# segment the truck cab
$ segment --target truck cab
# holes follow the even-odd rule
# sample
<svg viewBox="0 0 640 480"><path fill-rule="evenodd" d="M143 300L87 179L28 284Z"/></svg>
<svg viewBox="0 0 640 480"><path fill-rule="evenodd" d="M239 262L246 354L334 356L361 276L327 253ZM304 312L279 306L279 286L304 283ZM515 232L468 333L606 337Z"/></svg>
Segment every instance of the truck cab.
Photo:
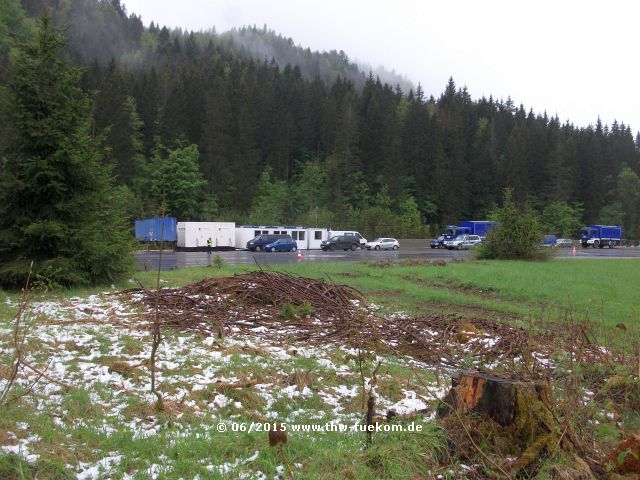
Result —
<svg viewBox="0 0 640 480"><path fill-rule="evenodd" d="M470 233L468 228L462 227L455 225L447 225L443 231L444 241L452 240L461 235L469 234Z"/></svg>

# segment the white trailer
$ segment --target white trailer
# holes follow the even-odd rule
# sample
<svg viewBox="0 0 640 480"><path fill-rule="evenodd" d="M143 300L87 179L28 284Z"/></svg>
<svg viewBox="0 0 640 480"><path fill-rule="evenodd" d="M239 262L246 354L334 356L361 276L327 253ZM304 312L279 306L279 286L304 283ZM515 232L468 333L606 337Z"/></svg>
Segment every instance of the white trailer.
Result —
<svg viewBox="0 0 640 480"><path fill-rule="evenodd" d="M176 250L189 251L208 250L208 240L211 239L211 245L213 249L222 250L231 250L236 248L236 227L234 222L177 222L177 239Z"/></svg>
<svg viewBox="0 0 640 480"><path fill-rule="evenodd" d="M328 239L329 237L328 229L324 228L308 228L307 231L307 239L308 237L307 246L308 249L320 249L321 242Z"/></svg>
<svg viewBox="0 0 640 480"><path fill-rule="evenodd" d="M319 248L319 241L317 247L310 247L309 242L310 230L303 226L239 226L235 228L235 243L238 248L246 248L246 243L259 235L268 234L277 234L290 235L297 243L298 249ZM316 230L323 230L321 229L313 229Z"/></svg>

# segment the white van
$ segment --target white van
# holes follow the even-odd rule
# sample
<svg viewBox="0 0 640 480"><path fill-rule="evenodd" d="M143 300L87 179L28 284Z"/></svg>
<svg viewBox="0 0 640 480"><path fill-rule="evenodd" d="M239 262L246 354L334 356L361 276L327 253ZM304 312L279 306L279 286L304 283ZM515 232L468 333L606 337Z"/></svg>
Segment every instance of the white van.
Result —
<svg viewBox="0 0 640 480"><path fill-rule="evenodd" d="M329 230L328 233L328 238L330 238L337 235L352 236L352 235L357 237L359 241L360 247L360 248L364 249L367 242L367 239L362 236L359 232L355 231L339 231Z"/></svg>

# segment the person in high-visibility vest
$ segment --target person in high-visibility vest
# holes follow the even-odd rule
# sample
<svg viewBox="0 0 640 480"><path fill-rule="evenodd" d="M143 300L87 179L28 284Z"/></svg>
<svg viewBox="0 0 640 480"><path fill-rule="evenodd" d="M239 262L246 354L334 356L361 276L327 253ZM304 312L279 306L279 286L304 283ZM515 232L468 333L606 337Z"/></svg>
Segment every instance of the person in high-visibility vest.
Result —
<svg viewBox="0 0 640 480"><path fill-rule="evenodd" d="M212 239L209 237L207 240L207 250L209 255L211 254L212 248Z"/></svg>

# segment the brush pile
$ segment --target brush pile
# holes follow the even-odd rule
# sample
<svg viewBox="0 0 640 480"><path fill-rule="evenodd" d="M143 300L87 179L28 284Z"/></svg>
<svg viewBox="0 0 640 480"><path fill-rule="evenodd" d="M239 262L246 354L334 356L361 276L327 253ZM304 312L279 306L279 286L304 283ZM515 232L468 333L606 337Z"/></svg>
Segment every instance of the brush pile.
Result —
<svg viewBox="0 0 640 480"><path fill-rule="evenodd" d="M242 333L257 335L268 331L271 338L292 338L298 340L309 340L315 338L343 339L349 335L350 326L363 317L364 296L354 288L320 280L299 277L287 274L259 271L228 277L212 278L177 289L162 289L158 292L145 289L133 289L122 292L136 302L140 301L145 305L144 313L151 318L158 314L162 326L194 331L206 335L216 334L220 336Z"/></svg>
<svg viewBox="0 0 640 480"><path fill-rule="evenodd" d="M242 334L288 342L302 342L320 345L332 344L371 350L381 353L393 352L408 355L415 359L446 368L468 368L472 364L487 367L500 364L502 370L508 371L510 366L521 368L524 358L533 359L532 366L544 363L560 345L568 350L580 350L576 354L600 361L603 353L584 331L572 331L547 328L534 336L527 330L485 318L473 319L443 314L414 317L399 315L383 315L373 306L367 304L363 295L354 288L325 281L278 273L259 271L229 277L211 278L178 289L162 289L158 292L141 288L123 292L134 302L143 304L143 312L151 322L157 313L162 326L222 337Z"/></svg>

